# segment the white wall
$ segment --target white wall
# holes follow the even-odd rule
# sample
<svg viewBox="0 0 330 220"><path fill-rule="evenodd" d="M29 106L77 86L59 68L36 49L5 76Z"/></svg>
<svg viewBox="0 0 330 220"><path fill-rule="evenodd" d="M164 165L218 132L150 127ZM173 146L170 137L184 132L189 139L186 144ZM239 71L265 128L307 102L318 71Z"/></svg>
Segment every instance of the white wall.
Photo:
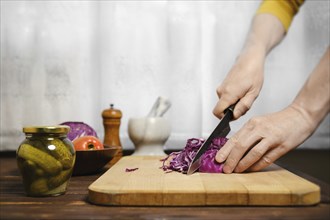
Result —
<svg viewBox="0 0 330 220"><path fill-rule="evenodd" d="M22 127L29 125L47 125L56 124L66 121L83 121L94 127L103 139L103 130L101 112L112 103L123 112L121 128L121 138L125 149L134 147L127 136L127 122L130 117L146 115L159 95L171 98L172 106L165 116L171 121L172 133L167 148L183 147L185 140L191 137L206 137L219 121L211 114L216 101L215 89L229 70L242 46L253 15L261 1L86 1L1 1L1 111L0 144L1 150L15 149L23 139ZM307 1L295 19L285 40L269 55L266 65L265 82L260 96L248 114L232 124L234 132L242 126L251 116L280 110L291 102L329 44L329 1ZM329 135L330 131L329 116L315 133L302 147L323 148L330 148Z"/></svg>

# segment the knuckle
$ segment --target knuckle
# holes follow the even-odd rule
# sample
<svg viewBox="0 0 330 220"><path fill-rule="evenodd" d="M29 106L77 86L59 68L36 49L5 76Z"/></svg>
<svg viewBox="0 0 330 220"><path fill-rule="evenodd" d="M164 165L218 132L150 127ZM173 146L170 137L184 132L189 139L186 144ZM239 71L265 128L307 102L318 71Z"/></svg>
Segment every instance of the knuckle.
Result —
<svg viewBox="0 0 330 220"><path fill-rule="evenodd" d="M238 137L234 135L234 136L230 138L230 141L233 146L237 149L239 150L244 149L244 145L242 143L239 139L239 137Z"/></svg>
<svg viewBox="0 0 330 220"><path fill-rule="evenodd" d="M227 158L226 163L227 165L231 167L232 166L237 162L232 158Z"/></svg>
<svg viewBox="0 0 330 220"><path fill-rule="evenodd" d="M243 115L248 111L239 107L235 107L234 112L234 119L236 119Z"/></svg>
<svg viewBox="0 0 330 220"><path fill-rule="evenodd" d="M222 92L222 88L221 86L217 87L216 92L216 94L219 96L217 97L221 97Z"/></svg>
<svg viewBox="0 0 330 220"><path fill-rule="evenodd" d="M236 152L244 152L246 151L246 147L248 146L243 145L245 144L241 142L243 141L241 141L236 137L232 140L231 140L233 145Z"/></svg>
<svg viewBox="0 0 330 220"><path fill-rule="evenodd" d="M262 160L263 164L268 165L272 164L272 161L269 157L265 156L261 158L263 159Z"/></svg>
<svg viewBox="0 0 330 220"><path fill-rule="evenodd" d="M242 161L241 160L235 169L235 172L238 173L240 173L244 171L247 166L248 165L244 162Z"/></svg>
<svg viewBox="0 0 330 220"><path fill-rule="evenodd" d="M223 111L222 111L219 109L215 109L214 108L213 113L216 117L220 119L223 118L224 114Z"/></svg>
<svg viewBox="0 0 330 220"><path fill-rule="evenodd" d="M257 125L260 124L261 120L261 118L259 117L254 117L250 119L249 122L251 124Z"/></svg>
<svg viewBox="0 0 330 220"><path fill-rule="evenodd" d="M239 107L241 110L241 111L246 112L247 111L251 108L250 104L246 103L245 101L241 101Z"/></svg>
<svg viewBox="0 0 330 220"><path fill-rule="evenodd" d="M218 117L221 115L220 110L219 112L218 108L214 108L213 110L213 114Z"/></svg>
<svg viewBox="0 0 330 220"><path fill-rule="evenodd" d="M246 127L250 130L254 130L256 128L260 126L263 126L262 119L261 117L254 117L250 119L249 120L246 125Z"/></svg>
<svg viewBox="0 0 330 220"><path fill-rule="evenodd" d="M245 147L241 142L237 142L235 148L236 148L240 151L245 151Z"/></svg>
<svg viewBox="0 0 330 220"><path fill-rule="evenodd" d="M234 86L230 84L228 85L229 84L222 86L220 90L220 93L223 98L227 100L231 103L233 101L238 99L239 97L239 95L237 93L235 86Z"/></svg>
<svg viewBox="0 0 330 220"><path fill-rule="evenodd" d="M252 157L257 158L261 158L264 154L262 150L260 149L253 149L249 152L252 154Z"/></svg>
<svg viewBox="0 0 330 220"><path fill-rule="evenodd" d="M233 145L234 143L234 145L239 142L237 135L234 135L229 139L230 143L231 141Z"/></svg>
<svg viewBox="0 0 330 220"><path fill-rule="evenodd" d="M221 86L220 92L223 94L227 95L231 93L231 86L227 85L226 85L222 87Z"/></svg>
<svg viewBox="0 0 330 220"><path fill-rule="evenodd" d="M273 163L273 159L272 161L269 157L265 156L263 157L256 163L247 169L250 171L253 172L259 171L267 167Z"/></svg>

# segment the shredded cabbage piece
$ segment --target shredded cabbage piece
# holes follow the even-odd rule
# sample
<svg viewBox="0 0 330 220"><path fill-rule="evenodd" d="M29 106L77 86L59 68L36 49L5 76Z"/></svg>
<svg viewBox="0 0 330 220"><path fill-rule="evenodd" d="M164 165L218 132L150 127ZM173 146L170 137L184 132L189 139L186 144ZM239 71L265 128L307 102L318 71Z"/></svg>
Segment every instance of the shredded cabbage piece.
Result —
<svg viewBox="0 0 330 220"><path fill-rule="evenodd" d="M173 152L160 161L163 161L162 169L167 172L178 171L176 172L187 173L189 167L193 159L196 155L199 149L206 140L199 138L192 138L188 139L186 145L182 151L177 152ZM218 163L215 159L216 154L219 149L227 142L227 138L220 137L213 139L211 144L208 149L201 157L201 165L198 171L208 173L223 173L223 163Z"/></svg>
<svg viewBox="0 0 330 220"><path fill-rule="evenodd" d="M126 167L125 172L132 172L138 170L140 168L127 168Z"/></svg>

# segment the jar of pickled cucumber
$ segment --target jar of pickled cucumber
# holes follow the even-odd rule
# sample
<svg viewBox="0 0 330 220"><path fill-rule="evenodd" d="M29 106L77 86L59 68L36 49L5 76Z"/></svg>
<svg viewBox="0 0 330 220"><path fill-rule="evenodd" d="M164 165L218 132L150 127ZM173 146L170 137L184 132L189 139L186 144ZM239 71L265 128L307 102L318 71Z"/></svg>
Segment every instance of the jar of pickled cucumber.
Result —
<svg viewBox="0 0 330 220"><path fill-rule="evenodd" d="M21 173L26 193L29 196L57 196L65 193L72 174L75 161L75 151L72 142L66 137L70 129L68 126L35 126L33 127L24 127L23 130L26 136L25 140L20 145L16 153L18 167Z"/></svg>

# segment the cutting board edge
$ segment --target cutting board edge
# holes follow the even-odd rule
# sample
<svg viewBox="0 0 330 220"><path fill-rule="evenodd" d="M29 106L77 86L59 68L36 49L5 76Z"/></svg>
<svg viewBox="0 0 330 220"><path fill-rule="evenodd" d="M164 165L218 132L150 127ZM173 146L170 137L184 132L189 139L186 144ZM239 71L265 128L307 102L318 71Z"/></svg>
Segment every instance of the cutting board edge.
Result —
<svg viewBox="0 0 330 220"><path fill-rule="evenodd" d="M264 200L263 195L250 197L246 194L242 193L238 193L235 195L231 194L230 197L236 197L227 200L225 194L211 195L205 194L205 195L193 193L189 194L185 193L171 193L165 194L153 192L138 192L134 193L134 196L129 192L114 193L94 190L89 188L88 201L96 205L119 206L312 206L318 204L321 199L319 191L312 191L299 195L282 195L274 193L272 198L279 197L278 199L270 199ZM126 199L127 195L130 195L130 200ZM278 200L281 196L283 200ZM195 198L199 196L199 200ZM284 200L283 199L286 196Z"/></svg>
<svg viewBox="0 0 330 220"><path fill-rule="evenodd" d="M232 198L228 201L222 197L226 194L225 193L216 195L206 193L197 200L193 201L195 199L190 199L189 194L187 197L187 192L181 193L176 191L175 194L167 191L166 193L157 191L157 193L151 191L147 192L143 191L138 191L134 192L121 189L119 192L117 189L112 190L108 188L102 188L98 183L98 181L103 179L101 178L109 172L110 175L112 167L108 171L92 183L88 188L88 198L89 202L99 205L118 206L197 206L227 206L231 205L236 206L307 206L314 205L320 202L320 187L313 183L304 179L306 181L314 185L310 190L301 189L285 196L287 197L281 201L275 202L269 199L265 202L260 195L254 196L246 195L242 192L236 192L236 195L231 195L227 196ZM132 157L127 157L120 159L124 162L131 160ZM122 170L126 167L121 164L119 169ZM282 196L279 194L273 194L276 196ZM131 199L124 198L129 196ZM288 173L294 174L287 170ZM175 196L179 198L175 200ZM135 159L139 159L136 156ZM143 160L143 157L139 158Z"/></svg>
<svg viewBox="0 0 330 220"><path fill-rule="evenodd" d="M306 206L316 205L317 204L321 202L321 190L319 186L317 185L315 185L315 190L305 191L300 194L292 194L292 203L299 205Z"/></svg>

